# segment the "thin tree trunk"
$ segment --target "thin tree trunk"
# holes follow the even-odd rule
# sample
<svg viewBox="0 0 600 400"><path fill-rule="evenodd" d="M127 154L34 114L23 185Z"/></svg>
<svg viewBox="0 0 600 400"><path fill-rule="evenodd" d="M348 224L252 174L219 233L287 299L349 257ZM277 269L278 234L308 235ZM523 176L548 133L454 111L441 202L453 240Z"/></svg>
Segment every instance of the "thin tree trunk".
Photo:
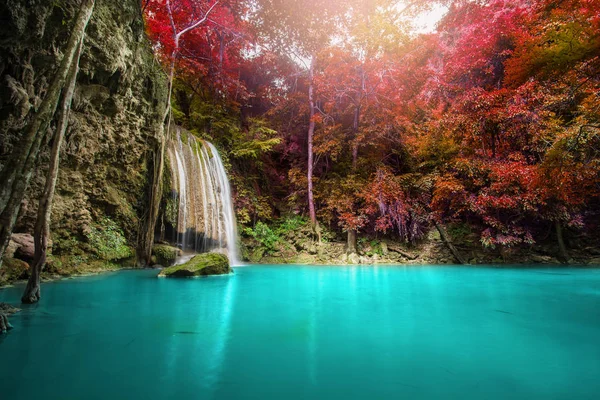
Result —
<svg viewBox="0 0 600 400"><path fill-rule="evenodd" d="M359 90L356 101L353 123L353 130L352 153L352 170L355 174L357 169L358 163L358 144L356 140L358 133L360 121L360 104L362 95L362 91L364 87L364 73L361 68L361 82ZM355 230L348 230L347 235L347 254L356 253L357 249L356 245L358 232Z"/></svg>
<svg viewBox="0 0 600 400"><path fill-rule="evenodd" d="M347 254L357 253L357 231L355 230L348 230L347 235Z"/></svg>
<svg viewBox="0 0 600 400"><path fill-rule="evenodd" d="M61 93L77 52L93 10L95 2L94 0L83 0L78 14L62 60L58 70L51 83L46 96L26 129L22 139L20 151L16 152L5 168L0 181L0 242L0 265L19 213L22 199L30 181L42 143L47 134L48 127L56 111Z"/></svg>
<svg viewBox="0 0 600 400"><path fill-rule="evenodd" d="M356 243L357 241L357 230L348 230L347 235L347 248L346 250L347 254L356 253L357 251ZM358 148L357 143L353 140L352 149L352 170L354 174L357 168L358 154ZM354 115L353 130L355 137L358 131L360 114L360 109L357 105Z"/></svg>
<svg viewBox="0 0 600 400"><path fill-rule="evenodd" d="M315 113L314 90L314 71L316 59L316 55L312 55L309 70L309 87L308 91L309 109L309 117L310 115L308 134L307 133L308 151L308 170L307 174L308 186L308 192L309 214L313 229L315 229L317 224L313 190L313 157L314 159L313 150L313 142L315 126L314 117Z"/></svg>
<svg viewBox="0 0 600 400"><path fill-rule="evenodd" d="M555 223L555 227L559 248L559 255L560 261L564 263L568 263L570 258L568 252L567 248L564 241L563 230L560 221L556 221Z"/></svg>
<svg viewBox="0 0 600 400"><path fill-rule="evenodd" d="M452 243L448 235L443 226L434 220L434 224L440 235L443 241L451 251L457 261L461 264L468 264L464 258Z"/></svg>
<svg viewBox="0 0 600 400"><path fill-rule="evenodd" d="M79 61L83 48L83 37L79 45L74 62L71 66L67 80L67 87L63 94L59 112L59 121L54 134L50 160L44 190L38 206L37 217L34 232L34 241L35 249L34 258L28 283L22 297L22 302L30 304L38 302L41 297L40 286L40 275L46 263L48 241L50 233L50 220L54 195L58 176L60 161L60 152L68 124L72 100L75 89L79 67Z"/></svg>
<svg viewBox="0 0 600 400"><path fill-rule="evenodd" d="M165 147L167 138L170 132L171 116L171 103L174 79L175 65L175 60L179 52L179 37L175 35L175 47L172 56L168 80L168 86L167 99L164 113L159 125L159 130L158 134L160 142L157 150L154 154L153 171L153 176L149 204L149 212L143 228L139 245L138 264L141 266L151 266L152 249L154 242L154 233L159 212L162 192ZM166 122L166 131L164 128Z"/></svg>

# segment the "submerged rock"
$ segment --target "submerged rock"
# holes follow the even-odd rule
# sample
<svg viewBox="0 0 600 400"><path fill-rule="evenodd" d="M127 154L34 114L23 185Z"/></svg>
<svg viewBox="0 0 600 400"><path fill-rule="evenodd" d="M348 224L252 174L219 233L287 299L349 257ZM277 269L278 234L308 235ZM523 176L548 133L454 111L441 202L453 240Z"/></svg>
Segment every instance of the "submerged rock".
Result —
<svg viewBox="0 0 600 400"><path fill-rule="evenodd" d="M10 324L8 320L8 316L17 312L21 310L6 303L0 303L0 334L4 333L9 330L13 328L11 324Z"/></svg>
<svg viewBox="0 0 600 400"><path fill-rule="evenodd" d="M218 253L205 253L194 256L190 261L183 264L170 267L164 269L159 273L158 277L187 277L228 274L228 273L232 272L228 259L225 255Z"/></svg>
<svg viewBox="0 0 600 400"><path fill-rule="evenodd" d="M152 251L152 255L155 256L156 260L155 264L158 264L164 266L172 266L175 262L178 256L181 256L182 252L180 249L168 245L158 244L153 246Z"/></svg>

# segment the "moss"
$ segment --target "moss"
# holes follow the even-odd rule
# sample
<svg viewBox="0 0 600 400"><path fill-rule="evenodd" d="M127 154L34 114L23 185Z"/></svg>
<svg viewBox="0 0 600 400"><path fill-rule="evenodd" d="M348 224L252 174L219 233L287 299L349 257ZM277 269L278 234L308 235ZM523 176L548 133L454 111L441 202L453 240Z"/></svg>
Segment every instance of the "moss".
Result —
<svg viewBox="0 0 600 400"><path fill-rule="evenodd" d="M91 227L90 232L86 235L92 251L95 252L100 259L108 261L122 260L133 256L134 252L128 244L122 230L111 219L104 217L96 224Z"/></svg>
<svg viewBox="0 0 600 400"><path fill-rule="evenodd" d="M81 275L92 274L121 269L128 266L134 266L133 259L131 265L124 261L116 262L98 259L88 255L66 255L62 256L52 256L48 258L46 266L42 276L47 278L51 278L58 275L62 276Z"/></svg>
<svg viewBox="0 0 600 400"><path fill-rule="evenodd" d="M178 256L181 255L181 251L177 248L171 246L158 244L153 246L152 250L152 254L156 257L156 263L166 267L170 266L174 264Z"/></svg>
<svg viewBox="0 0 600 400"><path fill-rule="evenodd" d="M225 255L218 253L205 253L194 256L189 262L163 269L159 274L160 277L189 277L211 275L227 274L232 271L229 265L229 261Z"/></svg>
<svg viewBox="0 0 600 400"><path fill-rule="evenodd" d="M177 226L178 210L178 203L177 199L172 196L166 198L166 203L164 212L166 222L167 222L173 226Z"/></svg>
<svg viewBox="0 0 600 400"><path fill-rule="evenodd" d="M19 259L13 258L5 258L0 269L0 285L8 284L21 279L27 279L29 274L29 264L26 262Z"/></svg>

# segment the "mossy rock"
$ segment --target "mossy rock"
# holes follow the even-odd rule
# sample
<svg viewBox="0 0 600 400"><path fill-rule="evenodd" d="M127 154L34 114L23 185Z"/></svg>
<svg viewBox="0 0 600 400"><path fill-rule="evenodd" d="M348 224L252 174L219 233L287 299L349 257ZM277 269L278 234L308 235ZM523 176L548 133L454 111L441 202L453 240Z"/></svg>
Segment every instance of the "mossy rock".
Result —
<svg viewBox="0 0 600 400"><path fill-rule="evenodd" d="M176 262L177 257L181 255L181 250L175 247L170 246L168 245L158 244L153 246L152 250L152 254L156 259L156 264L159 264L163 266L172 266Z"/></svg>
<svg viewBox="0 0 600 400"><path fill-rule="evenodd" d="M225 255L218 253L205 253L194 256L190 261L183 264L165 268L159 273L158 277L188 277L212 275L218 275L227 274L231 272L228 259Z"/></svg>
<svg viewBox="0 0 600 400"><path fill-rule="evenodd" d="M0 285L10 283L22 279L27 279L29 275L29 264L22 260L14 258L5 258L0 269Z"/></svg>

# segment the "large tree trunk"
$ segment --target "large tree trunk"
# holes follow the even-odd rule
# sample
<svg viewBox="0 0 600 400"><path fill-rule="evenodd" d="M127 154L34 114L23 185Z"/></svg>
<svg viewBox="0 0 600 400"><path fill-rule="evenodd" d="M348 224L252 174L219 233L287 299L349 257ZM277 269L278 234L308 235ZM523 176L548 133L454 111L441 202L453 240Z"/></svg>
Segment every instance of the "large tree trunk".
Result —
<svg viewBox="0 0 600 400"><path fill-rule="evenodd" d="M19 213L22 199L30 181L39 153L41 145L46 136L49 125L56 111L61 93L77 52L94 7L94 0L83 0L78 14L61 63L40 106L25 131L19 148L5 167L0 182L0 265Z"/></svg>
<svg viewBox="0 0 600 400"><path fill-rule="evenodd" d="M436 221L433 222L440 235L443 241L446 245L451 251L457 261L461 264L467 264L467 262L464 258L452 243L448 235L443 226Z"/></svg>
<svg viewBox="0 0 600 400"><path fill-rule="evenodd" d="M313 165L314 161L313 148L313 142L315 126L314 118L315 112L314 89L314 71L316 59L316 55L312 55L309 71L309 86L308 90L309 110L309 114L310 118L309 123L309 127L307 136L308 148L308 170L307 174L308 186L308 192L309 214L313 229L317 227L316 213L314 201L313 186Z"/></svg>
<svg viewBox="0 0 600 400"><path fill-rule="evenodd" d="M555 227L559 249L559 257L560 261L564 263L568 263L570 259L567 248L564 241L563 230L560 221L556 221L555 223Z"/></svg>
<svg viewBox="0 0 600 400"><path fill-rule="evenodd" d="M65 134L68 124L72 100L75 89L79 67L79 61L83 48L83 37L78 47L74 62L71 66L67 80L67 86L62 96L59 112L59 119L57 127L54 134L49 167L46 178L44 190L39 203L34 233L35 254L28 283L22 297L22 302L31 304L38 302L41 297L40 284L40 275L46 263L47 248L50 231L50 220L53 200L58 176L60 161L60 152Z"/></svg>

